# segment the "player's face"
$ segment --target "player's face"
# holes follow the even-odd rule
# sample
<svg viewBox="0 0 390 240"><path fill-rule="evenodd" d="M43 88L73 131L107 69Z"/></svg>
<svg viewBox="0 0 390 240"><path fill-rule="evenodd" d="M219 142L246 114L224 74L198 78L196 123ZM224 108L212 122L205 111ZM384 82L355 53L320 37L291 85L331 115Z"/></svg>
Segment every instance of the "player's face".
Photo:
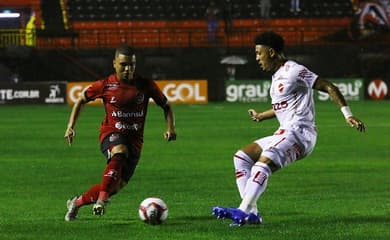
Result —
<svg viewBox="0 0 390 240"><path fill-rule="evenodd" d="M136 59L135 55L129 56L121 54L118 54L115 58L113 62L114 68L118 77L121 81L128 81L133 79L135 71L136 65Z"/></svg>
<svg viewBox="0 0 390 240"><path fill-rule="evenodd" d="M269 47L262 45L256 45L255 48L256 60L263 71L272 71L274 65L271 54L272 54Z"/></svg>

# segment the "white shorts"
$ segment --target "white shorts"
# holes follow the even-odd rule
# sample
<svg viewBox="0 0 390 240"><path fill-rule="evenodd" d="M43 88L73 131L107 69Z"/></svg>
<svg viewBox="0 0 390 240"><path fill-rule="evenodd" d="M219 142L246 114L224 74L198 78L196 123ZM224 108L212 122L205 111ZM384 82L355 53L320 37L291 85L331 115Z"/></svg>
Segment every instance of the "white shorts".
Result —
<svg viewBox="0 0 390 240"><path fill-rule="evenodd" d="M310 154L313 150L316 143L317 135L316 129L311 128L295 127L292 129L279 129L271 136L261 138L255 141L263 150L261 156L264 156L268 158L277 166L281 168L293 162L303 158Z"/></svg>

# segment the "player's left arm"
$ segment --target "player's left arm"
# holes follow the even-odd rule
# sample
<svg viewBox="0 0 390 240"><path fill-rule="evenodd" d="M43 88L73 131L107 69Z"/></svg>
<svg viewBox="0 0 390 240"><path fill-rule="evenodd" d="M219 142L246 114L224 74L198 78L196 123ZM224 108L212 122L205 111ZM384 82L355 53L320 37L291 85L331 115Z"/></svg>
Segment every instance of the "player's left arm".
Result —
<svg viewBox="0 0 390 240"><path fill-rule="evenodd" d="M365 125L363 122L353 115L344 97L340 91L337 86L330 82L321 78L317 78L313 86L313 89L328 93L332 100L336 102L336 103L340 108L344 116L346 121L351 127L355 127L358 131L363 132L365 131Z"/></svg>
<svg viewBox="0 0 390 240"><path fill-rule="evenodd" d="M166 103L160 107L164 110L164 115L167 125L167 129L164 134L164 138L168 141L172 141L176 140L175 123L175 118L174 113L170 104Z"/></svg>

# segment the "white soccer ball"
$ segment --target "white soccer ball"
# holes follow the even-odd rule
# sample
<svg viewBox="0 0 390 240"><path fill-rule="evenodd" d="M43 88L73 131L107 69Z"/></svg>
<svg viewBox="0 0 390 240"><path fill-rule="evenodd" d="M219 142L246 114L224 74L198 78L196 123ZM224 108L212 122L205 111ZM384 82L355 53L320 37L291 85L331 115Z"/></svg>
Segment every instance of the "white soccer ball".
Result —
<svg viewBox="0 0 390 240"><path fill-rule="evenodd" d="M156 225L160 224L166 220L168 216L168 209L167 205L162 199L155 197L150 197L142 201L139 207L139 215L140 219L146 223L154 225Z"/></svg>

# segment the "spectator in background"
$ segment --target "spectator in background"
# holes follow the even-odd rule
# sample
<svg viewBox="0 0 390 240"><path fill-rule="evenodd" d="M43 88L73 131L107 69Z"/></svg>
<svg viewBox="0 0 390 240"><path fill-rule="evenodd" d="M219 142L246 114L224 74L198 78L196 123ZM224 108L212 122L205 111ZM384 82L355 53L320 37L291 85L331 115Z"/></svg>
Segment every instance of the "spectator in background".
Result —
<svg viewBox="0 0 390 240"><path fill-rule="evenodd" d="M271 4L271 0L260 0L259 6L260 8L260 17L263 18L268 19L270 16L270 9L272 5Z"/></svg>
<svg viewBox="0 0 390 240"><path fill-rule="evenodd" d="M231 0L225 0L223 4L223 18L225 26L225 34L228 35L231 33L233 27L232 16L232 4Z"/></svg>
<svg viewBox="0 0 390 240"><path fill-rule="evenodd" d="M295 13L299 13L301 11L300 6L300 0L290 0L290 12Z"/></svg>
<svg viewBox="0 0 390 240"><path fill-rule="evenodd" d="M218 24L218 18L219 10L214 1L210 1L209 5L206 10L205 15L207 21L208 29L208 39L210 42L214 42L216 41L216 37Z"/></svg>
<svg viewBox="0 0 390 240"><path fill-rule="evenodd" d="M351 3L355 14L351 23L349 33L352 39L359 39L368 37L378 33L386 32L390 31L390 0L373 0L369 1L351 0Z"/></svg>
<svg viewBox="0 0 390 240"><path fill-rule="evenodd" d="M36 44L36 27L35 23L36 19L35 14L33 13L30 18L25 27L25 45L27 46L34 47Z"/></svg>

